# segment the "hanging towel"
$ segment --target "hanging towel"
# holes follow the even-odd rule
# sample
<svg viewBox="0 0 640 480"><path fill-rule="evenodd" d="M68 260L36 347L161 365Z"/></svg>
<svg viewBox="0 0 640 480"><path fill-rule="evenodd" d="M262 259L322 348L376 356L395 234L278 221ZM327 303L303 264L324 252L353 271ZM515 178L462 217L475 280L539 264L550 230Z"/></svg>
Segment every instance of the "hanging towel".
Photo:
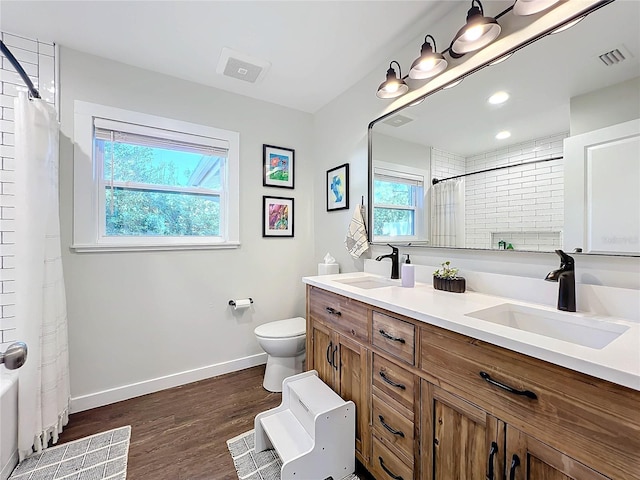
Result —
<svg viewBox="0 0 640 480"><path fill-rule="evenodd" d="M366 226L364 218L364 205L356 205L353 216L349 224L345 240L345 245L350 255L354 258L359 258L369 247Z"/></svg>

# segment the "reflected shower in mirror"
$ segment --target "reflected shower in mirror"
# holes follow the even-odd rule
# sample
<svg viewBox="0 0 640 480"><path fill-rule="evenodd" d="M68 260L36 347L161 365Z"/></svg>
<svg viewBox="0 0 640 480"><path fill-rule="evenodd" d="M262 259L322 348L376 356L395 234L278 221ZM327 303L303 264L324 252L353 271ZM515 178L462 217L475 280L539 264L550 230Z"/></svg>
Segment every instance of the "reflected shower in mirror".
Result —
<svg viewBox="0 0 640 480"><path fill-rule="evenodd" d="M415 245L481 249L509 249L531 251L565 250L605 254L640 255L640 131L640 36L640 2L615 1L591 13L581 23L559 34L547 35L515 53L507 61L481 69L453 88L440 90L415 106L407 106L373 123L370 133L370 234L374 243L411 243Z"/></svg>

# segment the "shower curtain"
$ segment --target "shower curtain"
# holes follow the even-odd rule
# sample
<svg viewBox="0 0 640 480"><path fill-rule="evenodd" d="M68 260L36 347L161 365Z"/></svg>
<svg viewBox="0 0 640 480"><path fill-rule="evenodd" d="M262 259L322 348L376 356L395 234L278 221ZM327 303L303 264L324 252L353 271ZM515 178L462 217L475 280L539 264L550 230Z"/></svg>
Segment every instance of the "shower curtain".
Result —
<svg viewBox="0 0 640 480"><path fill-rule="evenodd" d="M67 322L65 292L61 259L58 189L58 141L59 129L55 111L43 100L29 99L26 92L21 92L15 100L15 149L16 227L15 244L16 266L16 324L18 338L28 344L28 359L19 371L19 389L18 441L20 460L47 447L49 442L56 443L64 425L68 422L69 385Z"/></svg>
<svg viewBox="0 0 640 480"><path fill-rule="evenodd" d="M464 247L464 179L445 180L431 187L432 195L432 205L431 238L433 246L450 247Z"/></svg>

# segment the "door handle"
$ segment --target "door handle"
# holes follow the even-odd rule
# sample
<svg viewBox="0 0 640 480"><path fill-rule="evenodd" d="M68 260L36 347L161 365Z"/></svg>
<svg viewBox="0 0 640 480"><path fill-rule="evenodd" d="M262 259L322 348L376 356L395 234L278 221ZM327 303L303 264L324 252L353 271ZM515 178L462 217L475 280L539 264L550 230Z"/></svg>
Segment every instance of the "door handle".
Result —
<svg viewBox="0 0 640 480"><path fill-rule="evenodd" d="M330 356L330 352L332 351L332 347L333 347L332 341L331 340L327 347L326 354L326 359L328 363L332 366L333 366L331 357Z"/></svg>
<svg viewBox="0 0 640 480"><path fill-rule="evenodd" d="M489 454L488 463L488 472L486 476L486 480L494 480L494 455L499 452L498 451L498 446L496 442L492 442Z"/></svg>
<svg viewBox="0 0 640 480"><path fill-rule="evenodd" d="M398 383L395 382L388 378L383 371L380 371L379 374L382 379L388 384L394 387L401 388L399 389L406 390L406 386L402 384Z"/></svg>
<svg viewBox="0 0 640 480"><path fill-rule="evenodd" d="M381 415L379 415L379 420L383 427L387 430L394 435L400 436L400 437L404 438L405 436L403 432L398 430L393 429L393 428L384 421L384 417Z"/></svg>
<svg viewBox="0 0 640 480"><path fill-rule="evenodd" d="M520 464L520 460L519 458L515 453L512 458L512 463L511 461L509 480L515 480L515 477L516 469Z"/></svg>
<svg viewBox="0 0 640 480"><path fill-rule="evenodd" d="M335 360L335 356L338 350L338 346L335 346L335 347L332 354L332 364L335 370L338 370L338 368L337 364Z"/></svg>
<svg viewBox="0 0 640 480"><path fill-rule="evenodd" d="M531 399L537 400L537 396L534 392L527 390L519 390L507 385L492 379L488 373L482 371L478 373L484 380L491 384L509 392L510 393L517 395L525 396Z"/></svg>
<svg viewBox="0 0 640 480"><path fill-rule="evenodd" d="M379 332L383 337L389 340L395 341L404 344L406 343L405 338L395 337L389 334L382 329L380 329Z"/></svg>

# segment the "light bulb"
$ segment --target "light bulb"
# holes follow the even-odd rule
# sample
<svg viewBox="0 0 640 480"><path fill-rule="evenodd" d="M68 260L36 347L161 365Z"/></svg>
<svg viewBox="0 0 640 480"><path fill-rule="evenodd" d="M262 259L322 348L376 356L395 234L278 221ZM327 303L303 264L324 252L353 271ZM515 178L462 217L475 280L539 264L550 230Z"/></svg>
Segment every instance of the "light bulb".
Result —
<svg viewBox="0 0 640 480"><path fill-rule="evenodd" d="M483 29L482 26L475 26L468 29L463 36L465 41L467 41L471 42L477 40L481 37L483 33Z"/></svg>
<svg viewBox="0 0 640 480"><path fill-rule="evenodd" d="M499 91L491 95L488 99L488 103L489 103L493 105L498 105L503 103L507 101L510 97L508 93L504 91Z"/></svg>
<svg viewBox="0 0 640 480"><path fill-rule="evenodd" d="M507 131L502 131L495 135L495 137L496 139L501 140L509 138L511 136L511 132Z"/></svg>

